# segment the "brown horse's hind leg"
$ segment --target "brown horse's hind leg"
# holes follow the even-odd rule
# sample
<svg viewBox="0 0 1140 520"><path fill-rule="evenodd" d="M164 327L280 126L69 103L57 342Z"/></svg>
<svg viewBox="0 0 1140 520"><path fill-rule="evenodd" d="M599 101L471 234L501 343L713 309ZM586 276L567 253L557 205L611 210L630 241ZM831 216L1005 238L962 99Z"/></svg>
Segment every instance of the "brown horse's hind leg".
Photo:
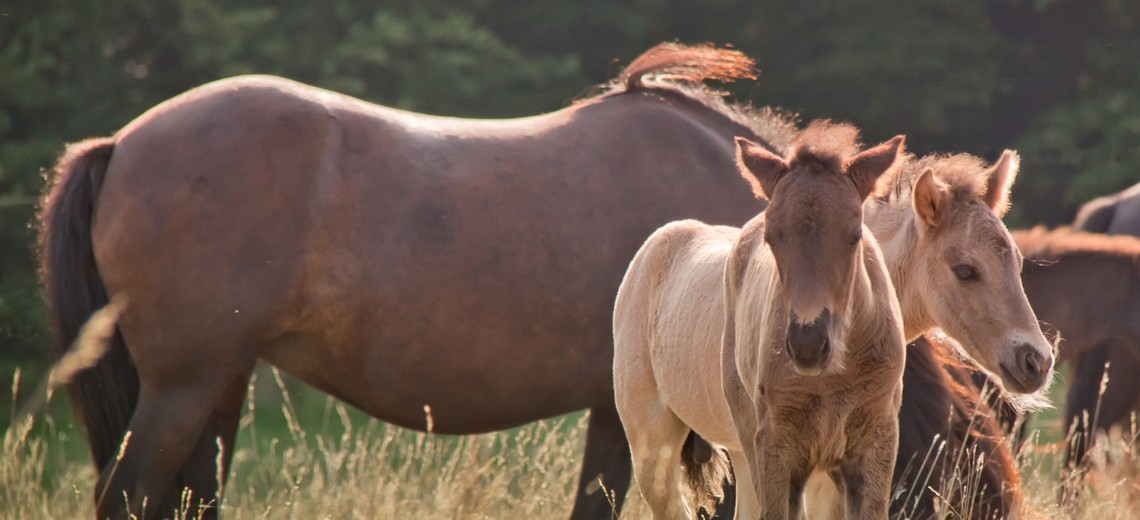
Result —
<svg viewBox="0 0 1140 520"><path fill-rule="evenodd" d="M1109 430L1114 425L1125 420L1135 407L1140 396L1140 380L1136 377L1140 370L1140 363L1129 349L1120 343L1114 342L1100 345L1088 352L1082 353L1077 361L1065 408L1065 424L1071 427L1075 423L1074 437L1070 445L1067 460L1072 467L1079 467L1083 464L1096 432ZM1099 394L1106 361L1108 365L1108 377L1103 395ZM1086 413L1092 432L1086 431L1084 423Z"/></svg>
<svg viewBox="0 0 1140 520"><path fill-rule="evenodd" d="M1093 422L1099 398L1099 388L1110 348L1109 344L1101 344L1079 354L1073 362L1073 376L1067 393L1064 414L1065 433L1072 431L1072 436L1068 440L1066 459L1071 469L1082 466L1089 444L1089 434L1085 428Z"/></svg>
<svg viewBox="0 0 1140 520"><path fill-rule="evenodd" d="M217 518L222 495L220 486L224 487L228 479L237 433L252 368L239 376L227 387L210 416L205 429L199 437L196 445L178 475L177 490L189 490L191 509L188 516L202 520ZM219 441L223 451L219 457ZM219 460L223 466L219 469L217 464Z"/></svg>
<svg viewBox="0 0 1140 520"><path fill-rule="evenodd" d="M630 484L632 468L629 445L617 412L611 409L594 408L590 410L584 459L580 476L577 495L571 516L571 520L602 519L617 519Z"/></svg>
<svg viewBox="0 0 1140 520"><path fill-rule="evenodd" d="M96 487L98 519L140 518L145 519L170 517L178 502L179 495L174 491L177 473L195 448L222 391L210 383L163 388L143 381L137 407L129 425L128 436L116 459L103 472Z"/></svg>

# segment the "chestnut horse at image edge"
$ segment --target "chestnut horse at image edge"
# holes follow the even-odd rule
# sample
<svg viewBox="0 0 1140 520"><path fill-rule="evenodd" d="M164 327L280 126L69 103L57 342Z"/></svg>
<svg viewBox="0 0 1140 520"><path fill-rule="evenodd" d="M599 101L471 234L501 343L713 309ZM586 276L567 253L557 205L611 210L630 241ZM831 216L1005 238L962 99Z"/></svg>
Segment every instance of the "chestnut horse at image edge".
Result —
<svg viewBox="0 0 1140 520"><path fill-rule="evenodd" d="M629 261L646 236L665 222L692 217L713 224L741 225L764 206L743 191L733 155L733 136L744 136L780 153L795 139L795 126L778 114L727 105L698 81L752 76L752 61L733 51L665 44L637 58L605 92L559 111L529 118L483 121L426 116L375 105L277 77L242 77L208 84L159 105L109 138L92 139L70 146L52 173L41 216L39 259L56 353L68 347L89 315L118 293L130 297L110 350L96 366L79 374L67 389L101 473L96 494L99 518L124 515L149 495L148 514L176 504L183 487L207 505L219 501L216 477L227 473L250 370L260 358L380 419L419 430L426 429L422 405L431 404L436 433L473 433L499 429L581 409L590 409L586 449L572 518L608 518L620 511L630 478L630 454L613 403L611 321L614 295ZM110 470L128 429L132 434L114 471ZM598 485L599 480L614 497L613 507Z"/></svg>

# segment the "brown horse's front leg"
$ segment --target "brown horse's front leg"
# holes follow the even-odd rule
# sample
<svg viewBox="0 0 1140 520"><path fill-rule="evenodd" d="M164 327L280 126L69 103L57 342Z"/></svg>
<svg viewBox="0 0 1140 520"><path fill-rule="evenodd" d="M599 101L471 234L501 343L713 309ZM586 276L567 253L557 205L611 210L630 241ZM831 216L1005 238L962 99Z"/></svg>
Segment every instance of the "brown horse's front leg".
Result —
<svg viewBox="0 0 1140 520"><path fill-rule="evenodd" d="M839 470L846 498L846 519L881 520L888 517L891 483L898 443L898 425L897 418L884 416L869 436L871 445L862 453L843 462Z"/></svg>
<svg viewBox="0 0 1140 520"><path fill-rule="evenodd" d="M590 412L585 450L575 503L570 518L574 520L598 520L618 518L631 481L632 466L629 445L617 411L609 409L592 408Z"/></svg>

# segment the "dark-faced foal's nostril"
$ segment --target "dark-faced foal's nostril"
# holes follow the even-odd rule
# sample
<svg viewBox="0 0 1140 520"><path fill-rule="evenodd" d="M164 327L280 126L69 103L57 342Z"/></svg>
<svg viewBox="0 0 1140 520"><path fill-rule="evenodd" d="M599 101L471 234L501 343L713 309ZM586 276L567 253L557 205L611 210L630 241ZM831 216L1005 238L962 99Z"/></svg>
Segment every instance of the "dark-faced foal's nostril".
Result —
<svg viewBox="0 0 1140 520"><path fill-rule="evenodd" d="M786 352L798 370L808 373L817 373L821 371L829 358L831 353L829 334L830 312L825 309L818 318L806 324L799 321L793 312L789 322L786 343Z"/></svg>

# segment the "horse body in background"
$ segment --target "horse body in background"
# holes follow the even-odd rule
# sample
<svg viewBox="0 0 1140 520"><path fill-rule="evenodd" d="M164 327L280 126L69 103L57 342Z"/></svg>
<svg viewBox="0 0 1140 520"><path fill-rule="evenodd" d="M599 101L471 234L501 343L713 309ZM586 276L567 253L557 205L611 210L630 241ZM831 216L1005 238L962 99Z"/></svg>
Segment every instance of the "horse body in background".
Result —
<svg viewBox="0 0 1140 520"><path fill-rule="evenodd" d="M742 187L734 162L733 136L763 140L739 115L700 90L644 80L657 73L693 80L751 75L751 61L734 51L664 45L634 61L611 91L551 114L511 120L478 121L426 116L379 106L275 77L243 77L206 85L159 105L109 138L89 140L67 149L46 197L39 254L58 348L68 346L89 314L117 294L129 298L111 352L68 388L101 474L95 494L99 519L139 514L146 498L148 517L174 508L184 487L206 505L219 501L217 475L226 475L250 372L260 359L380 419L422 431L427 404L436 433L483 433L589 407L591 416L575 518L609 518L613 508L595 483L600 479L620 506L629 482L629 450L613 407L611 301L629 260L647 235L663 223L683 218L740 225L762 208ZM114 459L128 429L131 434L119 461ZM772 116L769 129L791 126Z"/></svg>
<svg viewBox="0 0 1140 520"><path fill-rule="evenodd" d="M1133 396L1140 396L1140 389L1134 375L1140 373L1140 361L1127 345L1111 342L1084 349L1070 358L1074 367L1064 413L1066 430L1077 420L1075 445L1071 445L1068 459L1071 464L1081 464L1091 441L1084 433L1086 426L1080 418L1087 415L1090 421L1097 421L1094 429L1105 430L1113 423L1104 421L1113 417L1115 422L1122 422L1137 405ZM1140 183L1118 193L1094 199L1081 207L1073 224L1074 228L1085 232L1118 235L1140 236ZM1102 402L1100 387L1108 363L1108 377L1103 392L1104 398ZM1099 401L1102 413L1097 414L1096 406Z"/></svg>
<svg viewBox="0 0 1140 520"><path fill-rule="evenodd" d="M1091 443L1088 428L1105 431L1115 424L1126 423L1131 412L1140 410L1140 318L1140 243L1140 239L1129 236L1110 236L1076 232L1065 228L1051 231L1036 229L1013 233L1027 260L1022 276L1027 294L1041 319L1057 330L1063 339L1060 351L1062 359L1074 361L1074 374L1068 391L1063 424L1076 433L1066 453L1070 464L1081 464ZM1100 390L1106 362L1111 362L1108 371L1109 379L1102 398Z"/></svg>
<svg viewBox="0 0 1140 520"><path fill-rule="evenodd" d="M740 518L784 518L797 514L804 483L813 469L833 470L847 484L850 510L864 519L885 516L889 502L890 470L894 461L904 348L899 307L873 236L863 232L861 203L874 189L877 178L893 166L901 154L902 138L856 154L854 127L815 122L798 138L795 150L785 160L746 140L738 139L741 170L758 196L770 198L768 210L739 229L687 221L668 224L653 234L635 256L619 290L615 307L615 391L619 413L631 444L638 485L656 518L682 518L709 508L724 475L722 459L694 468L680 454L691 429L731 454L738 486L736 515ZM682 485L681 464L688 466L692 493Z"/></svg>
<svg viewBox="0 0 1140 520"><path fill-rule="evenodd" d="M1073 227L1086 232L1140 236L1140 183L1118 193L1094 199L1088 202L1081 207L1074 222Z"/></svg>

